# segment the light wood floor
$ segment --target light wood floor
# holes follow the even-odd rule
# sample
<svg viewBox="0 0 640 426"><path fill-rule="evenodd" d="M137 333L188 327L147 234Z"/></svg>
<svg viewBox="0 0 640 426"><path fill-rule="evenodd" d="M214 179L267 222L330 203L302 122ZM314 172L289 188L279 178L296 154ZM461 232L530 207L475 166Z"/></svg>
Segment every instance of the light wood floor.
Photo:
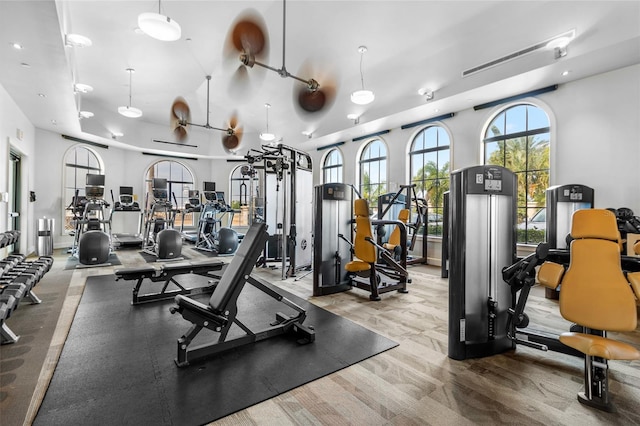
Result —
<svg viewBox="0 0 640 426"><path fill-rule="evenodd" d="M401 425L542 424L547 425L640 424L640 362L614 361L610 363L610 389L619 412L612 415L580 405L575 396L583 387L583 360L565 355L522 347L507 353L479 359L456 361L447 357L448 280L440 278L440 268L426 266L411 266L412 282L409 294L385 293L380 302L371 302L364 291L358 290L322 297L312 297L312 274L300 279L281 280L281 270L259 268L254 271L277 285L317 305L366 327L399 343L398 347L217 421L216 425ZM66 301L25 422L34 417L52 374L88 275L113 273L114 266L76 270L73 274ZM567 330L569 324L560 317L556 301L546 299L540 288L533 290L527 310L534 324L559 332ZM135 250L122 250L117 253L125 267L144 263ZM640 347L640 333L636 331L619 337ZM65 257L60 257L55 267L64 267ZM194 250L187 250L191 257L200 257Z"/></svg>

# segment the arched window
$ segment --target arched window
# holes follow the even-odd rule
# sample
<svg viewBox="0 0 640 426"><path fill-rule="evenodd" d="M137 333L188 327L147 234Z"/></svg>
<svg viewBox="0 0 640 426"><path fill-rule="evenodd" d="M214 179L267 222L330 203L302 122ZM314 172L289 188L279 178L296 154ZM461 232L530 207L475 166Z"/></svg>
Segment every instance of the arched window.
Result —
<svg viewBox="0 0 640 426"><path fill-rule="evenodd" d="M339 183L343 182L343 160L341 152L335 148L329 151L326 156L322 167L323 175L323 183Z"/></svg>
<svg viewBox="0 0 640 426"><path fill-rule="evenodd" d="M377 201L379 196L387 192L387 151L386 146L382 140L377 139L368 143L363 150L359 162L359 188L361 195L368 201L369 206L373 213L377 213Z"/></svg>
<svg viewBox="0 0 640 426"><path fill-rule="evenodd" d="M228 201L233 210L237 212L234 215L233 226L249 226L249 216L250 204L253 200L255 208L259 193L259 174L257 170L246 165L242 166L238 166L233 170L231 175L230 190L231 192ZM260 212L254 211L254 215Z"/></svg>
<svg viewBox="0 0 640 426"><path fill-rule="evenodd" d="M63 222L64 224L63 232L68 233L74 230L73 215L73 211L67 207L72 205L76 195L85 197L86 175L91 174L105 174L103 162L96 152L86 146L78 145L69 149L64 158L64 200L65 206Z"/></svg>
<svg viewBox="0 0 640 426"><path fill-rule="evenodd" d="M152 190L152 182L154 178L162 178L167 179L168 190L168 194L177 209L183 209L188 201L189 195L189 190L196 189L194 183L194 178L190 170L185 166L179 162L171 160L161 160L149 167L146 173L145 180L146 193L149 194ZM184 226L193 226L193 213L184 215ZM147 197L147 203L149 204L153 201L151 197ZM181 221L183 217L177 217L176 220ZM149 208L150 204L144 207ZM178 222L175 226L179 226Z"/></svg>
<svg viewBox="0 0 640 426"><path fill-rule="evenodd" d="M550 127L548 115L539 107L529 104L520 104L503 109L497 114L488 125L484 137L484 160L486 165L501 165L516 173L518 180L517 201L518 215L518 243L537 243L545 240L545 230L531 224L530 220L541 210L545 208L546 200L546 190L549 186L550 158Z"/></svg>
<svg viewBox="0 0 640 426"><path fill-rule="evenodd" d="M410 169L411 183L416 185L416 195L427 203L428 209L427 222L429 235L442 236L443 200L444 193L449 190L450 174L450 137L444 128L440 126L430 126L420 131L413 139L410 151Z"/></svg>

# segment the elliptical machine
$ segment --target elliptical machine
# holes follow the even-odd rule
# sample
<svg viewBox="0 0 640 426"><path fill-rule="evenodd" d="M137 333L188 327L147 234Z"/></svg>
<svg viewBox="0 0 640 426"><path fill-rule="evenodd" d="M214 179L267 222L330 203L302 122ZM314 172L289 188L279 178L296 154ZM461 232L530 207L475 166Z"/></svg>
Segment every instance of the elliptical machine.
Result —
<svg viewBox="0 0 640 426"><path fill-rule="evenodd" d="M195 245L196 249L210 252L221 255L227 255L235 253L238 247L239 239L237 232L229 227L222 227L222 219L224 215L230 215L229 223L233 222L234 211L227 205L224 199L224 192L215 192L215 182L204 182L203 194L206 201L202 206L198 229L197 239Z"/></svg>
<svg viewBox="0 0 640 426"><path fill-rule="evenodd" d="M149 193L147 193L145 205L150 207L145 211L145 226L143 242L143 252L155 256L160 260L176 260L181 258L182 242L182 237L179 231L173 229L177 212L169 198L167 180L162 178L154 178L152 182L152 193L153 201L150 206L148 202Z"/></svg>
<svg viewBox="0 0 640 426"><path fill-rule="evenodd" d="M77 190L74 199L75 229L74 240L71 250L71 255L77 258L82 265L98 265L107 263L111 250L111 226L110 217L105 214L105 209L110 206L104 199L104 191L105 175L86 174L85 197L80 197Z"/></svg>

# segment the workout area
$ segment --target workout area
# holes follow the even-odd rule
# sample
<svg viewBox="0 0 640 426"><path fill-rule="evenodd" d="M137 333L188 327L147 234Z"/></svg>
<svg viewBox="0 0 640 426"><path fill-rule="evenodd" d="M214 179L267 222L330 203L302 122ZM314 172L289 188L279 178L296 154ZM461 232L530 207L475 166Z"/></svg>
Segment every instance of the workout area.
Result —
<svg viewBox="0 0 640 426"><path fill-rule="evenodd" d="M626 425L640 423L640 1L482 1L148 0L144 1L0 0L0 425L40 425Z"/></svg>

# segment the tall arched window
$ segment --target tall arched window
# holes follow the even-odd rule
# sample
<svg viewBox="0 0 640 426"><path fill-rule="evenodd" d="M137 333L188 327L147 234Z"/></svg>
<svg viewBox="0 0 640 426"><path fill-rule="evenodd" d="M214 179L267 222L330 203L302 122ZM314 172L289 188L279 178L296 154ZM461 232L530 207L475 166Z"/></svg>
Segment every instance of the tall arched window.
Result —
<svg viewBox="0 0 640 426"><path fill-rule="evenodd" d="M148 168L145 178L145 185L147 194L151 193L153 178L162 178L167 179L169 198L170 196L172 203L178 203L174 206L179 209L183 209L188 201L189 195L189 190L195 189L194 178L190 170L185 166L179 162L172 160L162 160L155 163ZM184 226L193 226L193 218L191 213L184 216ZM147 202L150 203L154 200L147 197ZM183 220L180 216L175 220ZM148 204L145 208L150 208Z"/></svg>
<svg viewBox="0 0 640 426"><path fill-rule="evenodd" d="M231 192L228 201L236 213L234 215L233 226L249 226L249 217L250 203L254 201L254 208L261 206L256 206L259 194L259 175L258 171L245 165L238 166L233 170L231 175L230 190ZM254 210L254 215L260 213Z"/></svg>
<svg viewBox="0 0 640 426"><path fill-rule="evenodd" d="M520 104L503 109L497 114L488 125L484 137L484 158L485 164L503 166L516 173L518 180L517 203L518 213L518 243L537 243L545 240L545 230L530 224L529 219L545 208L546 200L546 190L549 186L550 156L550 127L548 115L540 108L531 104Z"/></svg>
<svg viewBox="0 0 640 426"><path fill-rule="evenodd" d="M363 150L359 162L359 188L361 195L368 201L371 211L377 214L377 201L379 196L387 192L387 150L386 146L382 140L376 139L367 144Z"/></svg>
<svg viewBox="0 0 640 426"><path fill-rule="evenodd" d="M339 183L343 182L343 158L341 152L336 148L329 150L326 156L322 167L323 175L323 183Z"/></svg>
<svg viewBox="0 0 640 426"><path fill-rule="evenodd" d="M85 146L78 145L69 149L64 158L64 200L65 206L63 222L64 224L63 232L68 233L74 230L73 215L73 211L67 208L72 205L75 196L85 196L86 179L86 175L91 174L105 174L103 161L95 151Z"/></svg>
<svg viewBox="0 0 640 426"><path fill-rule="evenodd" d="M444 128L440 126L430 126L420 131L413 139L410 151L410 169L411 183L416 185L417 196L425 201L428 207L427 223L429 235L442 236L443 200L444 193L449 190L450 174L450 137Z"/></svg>

